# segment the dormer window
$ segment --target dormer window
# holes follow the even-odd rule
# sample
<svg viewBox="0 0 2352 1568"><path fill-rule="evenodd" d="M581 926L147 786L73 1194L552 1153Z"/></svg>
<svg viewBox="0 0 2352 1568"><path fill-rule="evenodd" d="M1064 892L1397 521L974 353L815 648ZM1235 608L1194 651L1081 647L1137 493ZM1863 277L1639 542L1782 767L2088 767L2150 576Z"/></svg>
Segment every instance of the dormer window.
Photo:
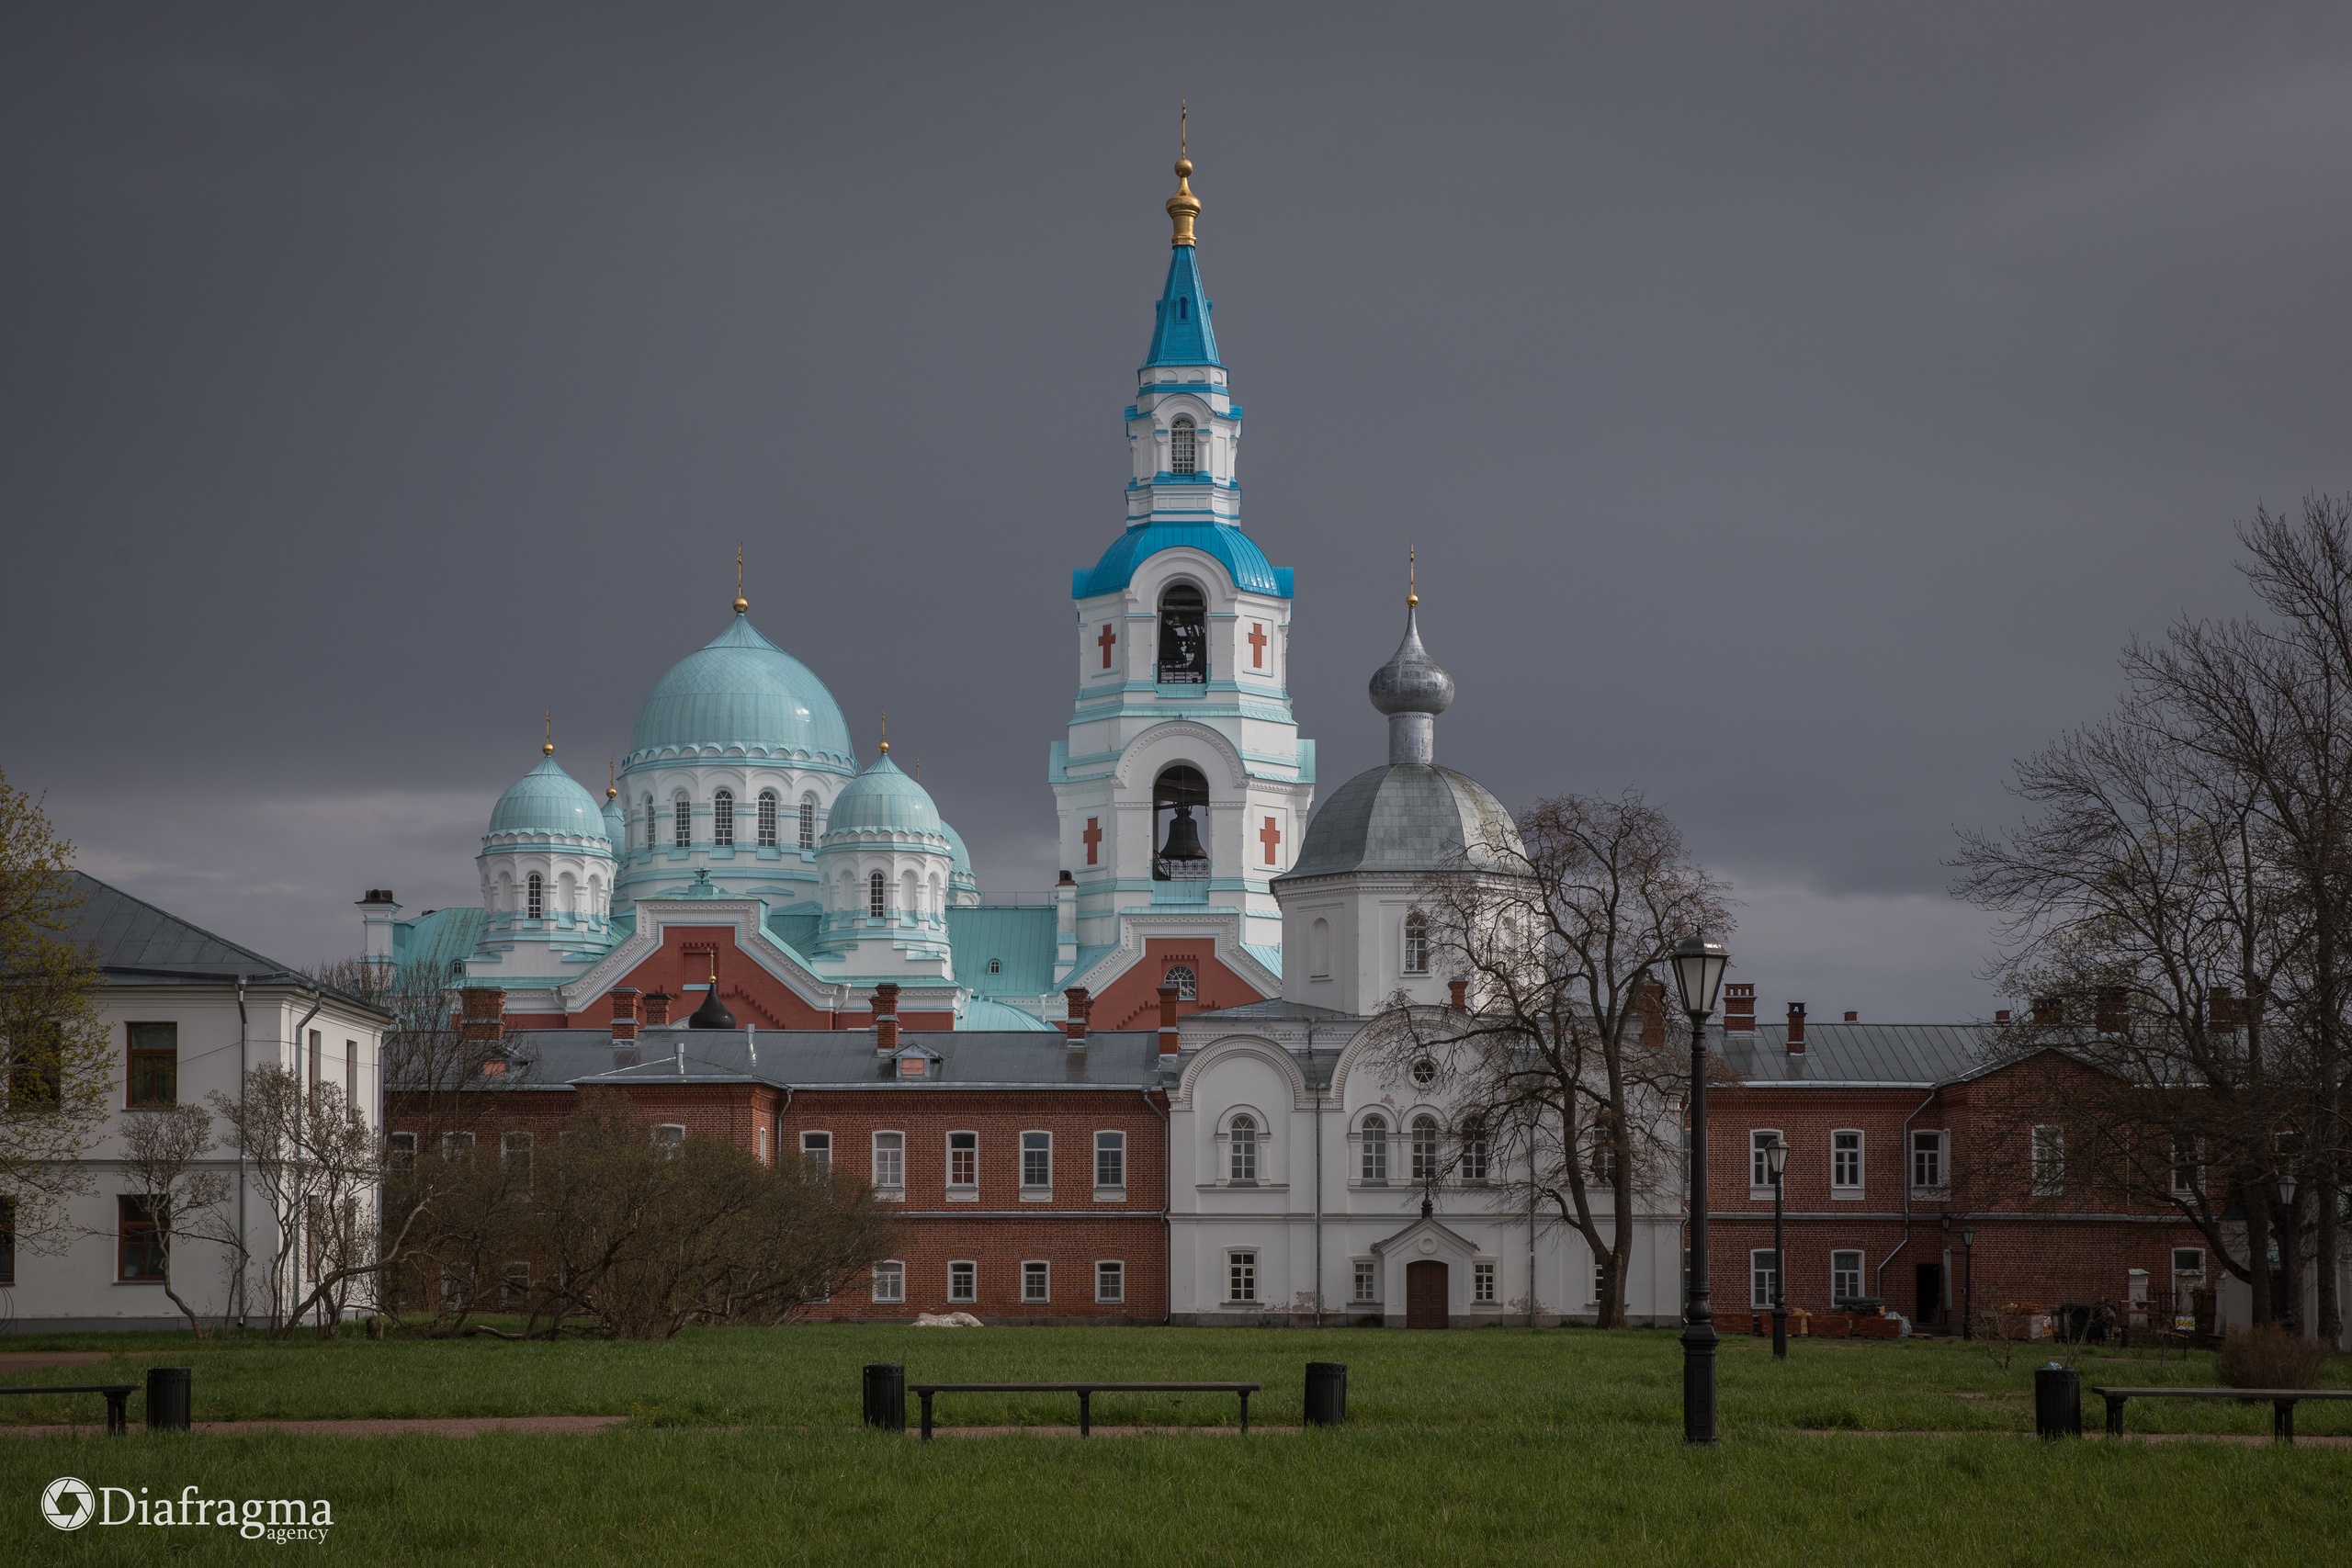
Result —
<svg viewBox="0 0 2352 1568"><path fill-rule="evenodd" d="M544 908L543 882L541 875L536 872L529 874L526 884L526 917L534 921L543 919Z"/></svg>
<svg viewBox="0 0 2352 1568"><path fill-rule="evenodd" d="M878 919L885 915L886 906L887 885L883 873L876 871L869 874L867 888L867 910L869 917Z"/></svg>
<svg viewBox="0 0 2352 1568"><path fill-rule="evenodd" d="M1173 423L1170 434L1170 472L1179 475L1191 475L1196 472L1197 454L1196 426L1189 416L1179 416Z"/></svg>
<svg viewBox="0 0 2352 1568"><path fill-rule="evenodd" d="M774 791L763 791L757 800L757 841L760 848L773 848L777 846L778 822L778 798Z"/></svg>
<svg viewBox="0 0 2352 1568"><path fill-rule="evenodd" d="M715 846L732 847L734 843L734 797L730 790L720 788L715 793L713 807L713 841Z"/></svg>

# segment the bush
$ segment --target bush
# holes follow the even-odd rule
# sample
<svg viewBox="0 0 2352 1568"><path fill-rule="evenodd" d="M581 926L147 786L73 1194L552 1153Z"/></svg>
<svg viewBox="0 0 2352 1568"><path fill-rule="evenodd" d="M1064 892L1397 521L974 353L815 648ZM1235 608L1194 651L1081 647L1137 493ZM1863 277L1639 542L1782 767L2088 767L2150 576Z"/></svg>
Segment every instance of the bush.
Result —
<svg viewBox="0 0 2352 1568"><path fill-rule="evenodd" d="M2229 1387L2300 1389L2315 1386L2329 1352L2325 1345L2267 1325L2248 1329L2233 1325L2226 1330L2217 1365L2222 1382Z"/></svg>

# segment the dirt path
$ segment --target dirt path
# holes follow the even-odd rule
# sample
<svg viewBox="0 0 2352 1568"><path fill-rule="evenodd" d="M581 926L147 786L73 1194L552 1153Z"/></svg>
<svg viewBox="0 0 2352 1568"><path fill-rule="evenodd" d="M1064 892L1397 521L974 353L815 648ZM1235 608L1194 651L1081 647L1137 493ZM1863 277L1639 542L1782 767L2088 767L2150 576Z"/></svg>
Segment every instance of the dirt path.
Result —
<svg viewBox="0 0 2352 1568"><path fill-rule="evenodd" d="M629 1417L617 1416L550 1416L254 1420L195 1423L197 1434L231 1436L278 1433L324 1437L380 1437L415 1434L447 1437L474 1437L489 1432L557 1433L590 1434L626 1423ZM101 1422L84 1425L0 1426L0 1436L49 1437L104 1435Z"/></svg>

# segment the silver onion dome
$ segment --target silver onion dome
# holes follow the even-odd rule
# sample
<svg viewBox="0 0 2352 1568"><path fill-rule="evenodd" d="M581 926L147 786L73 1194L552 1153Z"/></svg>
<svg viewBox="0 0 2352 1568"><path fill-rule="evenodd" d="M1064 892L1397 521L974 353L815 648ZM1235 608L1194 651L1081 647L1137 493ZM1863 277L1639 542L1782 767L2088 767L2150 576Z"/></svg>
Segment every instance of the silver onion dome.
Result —
<svg viewBox="0 0 2352 1568"><path fill-rule="evenodd" d="M1368 688L1373 705L1390 719L1390 761L1428 763L1433 761L1433 719L1452 704L1455 694L1455 682L1428 653L1419 636L1416 607L1408 606L1407 631L1395 655L1372 676Z"/></svg>

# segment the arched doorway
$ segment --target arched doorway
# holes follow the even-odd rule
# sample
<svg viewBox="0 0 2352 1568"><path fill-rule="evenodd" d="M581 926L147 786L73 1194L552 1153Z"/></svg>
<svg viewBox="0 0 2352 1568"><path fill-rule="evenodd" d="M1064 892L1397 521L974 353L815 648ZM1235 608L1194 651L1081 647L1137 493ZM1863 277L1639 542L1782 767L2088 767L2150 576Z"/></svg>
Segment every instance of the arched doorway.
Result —
<svg viewBox="0 0 2352 1568"><path fill-rule="evenodd" d="M1406 1269L1407 1325L1408 1329L1445 1329L1448 1325L1449 1269L1447 1264L1430 1258L1409 1262Z"/></svg>

